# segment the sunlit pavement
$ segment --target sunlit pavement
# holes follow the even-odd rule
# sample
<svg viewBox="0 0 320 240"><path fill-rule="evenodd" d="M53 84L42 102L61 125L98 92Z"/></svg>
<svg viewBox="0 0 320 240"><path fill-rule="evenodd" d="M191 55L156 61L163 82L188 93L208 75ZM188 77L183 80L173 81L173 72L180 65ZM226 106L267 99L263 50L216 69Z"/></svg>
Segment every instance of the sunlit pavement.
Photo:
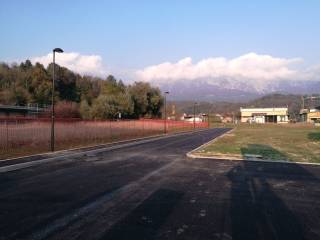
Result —
<svg viewBox="0 0 320 240"><path fill-rule="evenodd" d="M11 172L0 173L0 239L219 239L320 239L320 167L294 164L202 159L187 159L186 153L229 130L227 129L213 129L205 131L174 136L136 145L83 156L66 157L61 161L56 161Z"/></svg>

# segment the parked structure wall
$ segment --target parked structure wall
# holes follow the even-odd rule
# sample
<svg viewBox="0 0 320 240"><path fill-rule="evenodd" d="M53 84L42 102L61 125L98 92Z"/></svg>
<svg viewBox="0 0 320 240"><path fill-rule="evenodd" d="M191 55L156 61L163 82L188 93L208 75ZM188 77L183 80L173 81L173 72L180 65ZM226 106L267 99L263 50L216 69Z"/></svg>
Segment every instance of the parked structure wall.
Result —
<svg viewBox="0 0 320 240"><path fill-rule="evenodd" d="M241 122L243 123L247 122L254 123L288 123L289 119L288 114L288 110L287 106L282 108L240 108L241 116Z"/></svg>

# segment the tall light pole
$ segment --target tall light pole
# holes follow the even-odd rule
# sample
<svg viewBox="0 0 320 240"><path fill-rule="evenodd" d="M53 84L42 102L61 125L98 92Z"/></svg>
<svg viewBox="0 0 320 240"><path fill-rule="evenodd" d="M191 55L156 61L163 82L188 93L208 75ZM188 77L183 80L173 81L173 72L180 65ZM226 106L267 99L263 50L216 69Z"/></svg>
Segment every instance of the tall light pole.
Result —
<svg viewBox="0 0 320 240"><path fill-rule="evenodd" d="M210 128L210 113L212 112L214 104L213 106L213 102L209 110L208 115L208 128Z"/></svg>
<svg viewBox="0 0 320 240"><path fill-rule="evenodd" d="M53 49L53 70L52 87L52 97L51 102L52 106L51 115L51 151L53 152L55 148L55 134L54 130L55 118L54 99L55 85L55 53L63 53L63 50L60 48L57 48Z"/></svg>
<svg viewBox="0 0 320 240"><path fill-rule="evenodd" d="M194 114L193 113L194 116L193 121L193 125L194 131L196 126L195 119L195 115L197 102L195 102L194 105L194 110L193 108L194 112L193 110Z"/></svg>
<svg viewBox="0 0 320 240"><path fill-rule="evenodd" d="M169 91L166 91L164 97L164 119L165 117L164 126L164 132L166 135L167 131L167 104L166 97L169 93Z"/></svg>

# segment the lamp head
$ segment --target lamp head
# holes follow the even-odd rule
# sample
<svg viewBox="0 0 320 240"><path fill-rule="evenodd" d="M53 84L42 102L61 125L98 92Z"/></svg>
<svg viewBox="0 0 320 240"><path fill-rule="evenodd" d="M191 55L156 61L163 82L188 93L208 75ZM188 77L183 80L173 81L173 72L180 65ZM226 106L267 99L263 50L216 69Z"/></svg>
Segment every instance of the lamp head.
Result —
<svg viewBox="0 0 320 240"><path fill-rule="evenodd" d="M53 52L63 53L64 51L60 48L55 48L54 47Z"/></svg>

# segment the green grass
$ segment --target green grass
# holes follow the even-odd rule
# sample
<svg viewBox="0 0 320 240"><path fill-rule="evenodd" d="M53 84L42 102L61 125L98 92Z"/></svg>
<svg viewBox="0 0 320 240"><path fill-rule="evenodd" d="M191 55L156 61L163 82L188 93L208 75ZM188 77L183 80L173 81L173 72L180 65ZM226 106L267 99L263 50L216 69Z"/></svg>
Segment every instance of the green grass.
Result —
<svg viewBox="0 0 320 240"><path fill-rule="evenodd" d="M198 153L205 156L212 155L227 155L235 157L248 158L247 154L260 155L262 159L277 160L284 160L304 162L316 162L320 163L320 129L310 125L286 124L288 125L254 125L244 124L235 127L234 131L226 135L202 149L198 150Z"/></svg>

